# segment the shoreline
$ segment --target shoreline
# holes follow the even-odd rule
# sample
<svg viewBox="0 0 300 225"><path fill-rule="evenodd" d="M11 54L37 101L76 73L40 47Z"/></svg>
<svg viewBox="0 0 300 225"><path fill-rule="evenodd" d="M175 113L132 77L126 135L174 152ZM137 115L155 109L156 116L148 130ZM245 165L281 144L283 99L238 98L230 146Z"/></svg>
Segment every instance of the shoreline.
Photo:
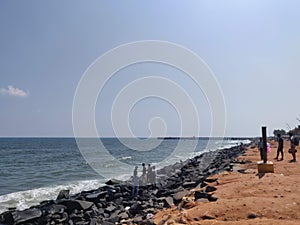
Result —
<svg viewBox="0 0 300 225"><path fill-rule="evenodd" d="M183 193L204 183L206 178L219 172L226 169L229 170L231 161L246 150L237 146L235 147L222 149L204 153L191 159L188 159L183 166L179 162L157 171L158 177L157 187L148 186L139 188L139 195L136 200L131 198L131 183L127 182L117 183L112 182L95 190L86 191L70 196L62 196L67 198L62 198L58 200L53 200L41 202L40 205L34 206L22 211L14 210L10 210L5 212L0 215L0 223L7 224L20 224L24 223L37 224L54 224L65 223L72 221L77 224L89 224L88 222L94 221L94 224L100 223L113 224L122 222L139 224L147 220L149 224L153 224L152 216L158 211L180 203L181 199L177 195L182 195ZM216 201L214 197L207 195L207 200Z"/></svg>
<svg viewBox="0 0 300 225"><path fill-rule="evenodd" d="M284 160L275 160L278 143L273 140L269 140L271 146L271 150L268 154L268 161L273 162L274 169L274 173L258 173L257 162L260 161L260 154L257 147L252 146L242 155L236 158L232 171L224 171L209 177L210 181L208 191L206 187L195 188L192 193L186 194L184 204L181 211L174 207L159 211L155 216L154 220L156 224L202 224L206 225L213 224L219 225L234 224L244 225L255 224L265 225L282 224L296 225L300 223L300 216L299 212L300 206L299 186L300 180L300 171L299 162L291 163L290 160L292 157L288 152L290 144L287 140L284 143ZM198 195L203 192L208 192L219 199L215 202L207 202Z"/></svg>

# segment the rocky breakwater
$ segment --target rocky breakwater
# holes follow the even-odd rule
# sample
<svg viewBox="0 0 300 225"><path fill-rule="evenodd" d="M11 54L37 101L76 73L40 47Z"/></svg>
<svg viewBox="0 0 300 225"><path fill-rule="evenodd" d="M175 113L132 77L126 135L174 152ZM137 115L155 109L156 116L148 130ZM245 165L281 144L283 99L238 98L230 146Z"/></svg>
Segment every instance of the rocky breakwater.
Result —
<svg viewBox="0 0 300 225"><path fill-rule="evenodd" d="M218 200L213 195L214 188L206 183L215 182L207 177L224 170L230 170L231 163L235 158L243 153L246 149L238 147L207 152L186 161L165 167L157 172L157 186L151 186L151 185L139 187L138 196L134 198L132 196L132 187L131 182L120 182L115 180L111 180L106 183L107 185L94 190L86 191L70 196L68 191L64 190L60 192L56 200L44 201L38 205L22 211L12 210L5 212L0 215L0 224L14 225L15 224L61 224L92 225L101 224L105 225L120 224L154 224L152 219L154 214L159 210L166 208L177 206L178 209L183 206L192 192L195 199L208 202Z"/></svg>

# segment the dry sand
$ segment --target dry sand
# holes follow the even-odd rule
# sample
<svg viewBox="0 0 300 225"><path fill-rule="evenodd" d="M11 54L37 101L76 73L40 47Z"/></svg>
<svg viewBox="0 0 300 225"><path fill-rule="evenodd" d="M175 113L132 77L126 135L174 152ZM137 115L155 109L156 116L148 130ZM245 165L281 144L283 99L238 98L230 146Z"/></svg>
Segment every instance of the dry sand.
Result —
<svg viewBox="0 0 300 225"><path fill-rule="evenodd" d="M286 141L284 147L285 159L282 161L277 161L273 159L276 155L277 149L277 142L271 142L271 151L268 155L268 161L274 162L274 173L258 174L257 163L260 160L258 148L249 148L246 153L237 160L250 160L250 163L235 165L233 172L225 172L212 176L218 178L218 185L216 182L208 184L217 188L213 195L218 197L218 201L205 203L201 202L190 202L180 211L176 207L158 212L155 216L155 223L158 224L264 224L262 225L271 224L287 224L300 225L300 155L298 152L298 162L294 163L290 163L291 155L287 153L290 144Z"/></svg>

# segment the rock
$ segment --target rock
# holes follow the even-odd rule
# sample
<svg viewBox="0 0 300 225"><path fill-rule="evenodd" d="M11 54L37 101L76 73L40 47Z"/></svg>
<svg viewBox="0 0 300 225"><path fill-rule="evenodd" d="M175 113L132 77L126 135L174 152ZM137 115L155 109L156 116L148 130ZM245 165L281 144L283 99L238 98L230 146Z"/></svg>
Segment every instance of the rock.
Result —
<svg viewBox="0 0 300 225"><path fill-rule="evenodd" d="M127 213L125 212L121 213L120 212L119 216L121 220L126 219L130 218L129 217Z"/></svg>
<svg viewBox="0 0 300 225"><path fill-rule="evenodd" d="M14 219L11 212L4 212L2 215L1 213L0 222L8 225L12 225L14 223Z"/></svg>
<svg viewBox="0 0 300 225"><path fill-rule="evenodd" d="M58 203L67 207L66 211L69 213L71 213L75 211L76 210L83 210L85 211L91 208L94 204L93 202L77 200L62 200Z"/></svg>
<svg viewBox="0 0 300 225"><path fill-rule="evenodd" d="M117 198L115 201L116 206L117 205L121 205L123 201L123 197L119 197L121 198Z"/></svg>
<svg viewBox="0 0 300 225"><path fill-rule="evenodd" d="M166 204L167 202L167 207L173 207L174 205L173 198L171 197L166 197L165 200Z"/></svg>
<svg viewBox="0 0 300 225"><path fill-rule="evenodd" d="M15 224L19 224L27 222L27 221L39 218L42 216L42 211L40 209L36 208L33 208L22 211L17 211L13 213L12 214L14 221Z"/></svg>
<svg viewBox="0 0 300 225"><path fill-rule="evenodd" d="M250 219L254 219L258 216L256 214L252 213L248 213L247 218Z"/></svg>
<svg viewBox="0 0 300 225"><path fill-rule="evenodd" d="M96 203L100 201L100 199L104 198L106 196L107 192L108 191L102 191L102 192L91 194L90 194L85 197L87 201L90 201Z"/></svg>
<svg viewBox="0 0 300 225"><path fill-rule="evenodd" d="M83 216L82 215L73 213L73 214L70 215L70 219L77 224L77 222L79 222L83 220Z"/></svg>
<svg viewBox="0 0 300 225"><path fill-rule="evenodd" d="M208 199L210 202L214 202L218 200L219 199L215 196L210 196L209 194Z"/></svg>
<svg viewBox="0 0 300 225"><path fill-rule="evenodd" d="M173 195L173 200L174 198L175 202L177 202L181 201L183 197L189 194L190 192L186 190L182 190L184 191L180 191L176 193Z"/></svg>
<svg viewBox="0 0 300 225"><path fill-rule="evenodd" d="M56 206L55 204L50 206L46 209L46 212L49 214L63 213L64 211L67 207L63 205L57 204Z"/></svg>
<svg viewBox="0 0 300 225"><path fill-rule="evenodd" d="M69 194L70 190L61 190L58 195L56 200L65 199L67 199L71 196Z"/></svg>
<svg viewBox="0 0 300 225"><path fill-rule="evenodd" d="M83 216L83 218L87 221L89 221L91 217L92 219L93 215L93 211L86 211Z"/></svg>
<svg viewBox="0 0 300 225"><path fill-rule="evenodd" d="M201 199L197 199L196 202L201 203L207 203L210 201L208 199L204 198L199 198Z"/></svg>
<svg viewBox="0 0 300 225"><path fill-rule="evenodd" d="M111 205L104 210L107 211L109 213L111 213L116 210L116 207L112 205Z"/></svg>
<svg viewBox="0 0 300 225"><path fill-rule="evenodd" d="M192 182L185 182L181 185L185 188L193 188L197 186L196 182L190 181Z"/></svg>
<svg viewBox="0 0 300 225"><path fill-rule="evenodd" d="M134 223L139 223L143 222L143 218L140 216L139 217L135 217L133 220Z"/></svg>
<svg viewBox="0 0 300 225"><path fill-rule="evenodd" d="M51 219L54 220L62 219L60 218L62 217L58 214L53 214L55 215L51 215Z"/></svg>
<svg viewBox="0 0 300 225"><path fill-rule="evenodd" d="M208 194L204 192L196 191L194 194L195 200L197 200L203 198L208 199L209 195Z"/></svg>
<svg viewBox="0 0 300 225"><path fill-rule="evenodd" d="M207 215L203 215L201 218L204 220L211 220L215 219L215 217L211 215L205 214Z"/></svg>
<svg viewBox="0 0 300 225"><path fill-rule="evenodd" d="M118 216L114 216L110 218L106 221L114 223L115 224L119 222L120 221L120 217Z"/></svg>
<svg viewBox="0 0 300 225"><path fill-rule="evenodd" d="M207 186L205 189L205 190L207 193L216 191L218 189L212 186Z"/></svg>
<svg viewBox="0 0 300 225"><path fill-rule="evenodd" d="M218 180L218 178L207 178L206 177L205 182L210 183L217 182Z"/></svg>
<svg viewBox="0 0 300 225"><path fill-rule="evenodd" d="M92 218L90 221L89 225L98 225L97 219L96 218Z"/></svg>
<svg viewBox="0 0 300 225"><path fill-rule="evenodd" d="M200 188L203 188L207 186L208 184L204 182L200 184Z"/></svg>
<svg viewBox="0 0 300 225"><path fill-rule="evenodd" d="M107 185L115 185L120 184L123 182L121 180L113 179L110 180L105 183Z"/></svg>
<svg viewBox="0 0 300 225"><path fill-rule="evenodd" d="M136 202L134 203L133 204L130 208L129 210L130 214L135 215L139 213L142 209L141 205L139 204L141 203Z"/></svg>
<svg viewBox="0 0 300 225"><path fill-rule="evenodd" d="M116 224L106 221L101 222L102 225L114 225Z"/></svg>

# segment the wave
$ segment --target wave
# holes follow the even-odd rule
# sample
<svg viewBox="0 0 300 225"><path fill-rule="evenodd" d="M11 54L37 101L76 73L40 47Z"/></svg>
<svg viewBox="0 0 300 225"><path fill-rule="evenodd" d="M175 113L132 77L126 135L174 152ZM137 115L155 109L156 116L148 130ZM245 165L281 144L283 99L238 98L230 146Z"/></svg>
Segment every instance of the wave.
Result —
<svg viewBox="0 0 300 225"><path fill-rule="evenodd" d="M23 210L32 206L37 205L41 202L47 200L55 199L60 191L66 189L70 190L70 195L74 194L79 193L85 190L85 191L99 188L99 187L104 185L104 180L87 180L83 181L80 181L72 183L58 185L50 187L46 187L29 190L17 192L12 193L0 196L0 213L8 210L8 208L12 208L14 207L19 210Z"/></svg>
<svg viewBox="0 0 300 225"><path fill-rule="evenodd" d="M130 156L124 156L120 158L118 159L120 160L131 160L133 158Z"/></svg>

